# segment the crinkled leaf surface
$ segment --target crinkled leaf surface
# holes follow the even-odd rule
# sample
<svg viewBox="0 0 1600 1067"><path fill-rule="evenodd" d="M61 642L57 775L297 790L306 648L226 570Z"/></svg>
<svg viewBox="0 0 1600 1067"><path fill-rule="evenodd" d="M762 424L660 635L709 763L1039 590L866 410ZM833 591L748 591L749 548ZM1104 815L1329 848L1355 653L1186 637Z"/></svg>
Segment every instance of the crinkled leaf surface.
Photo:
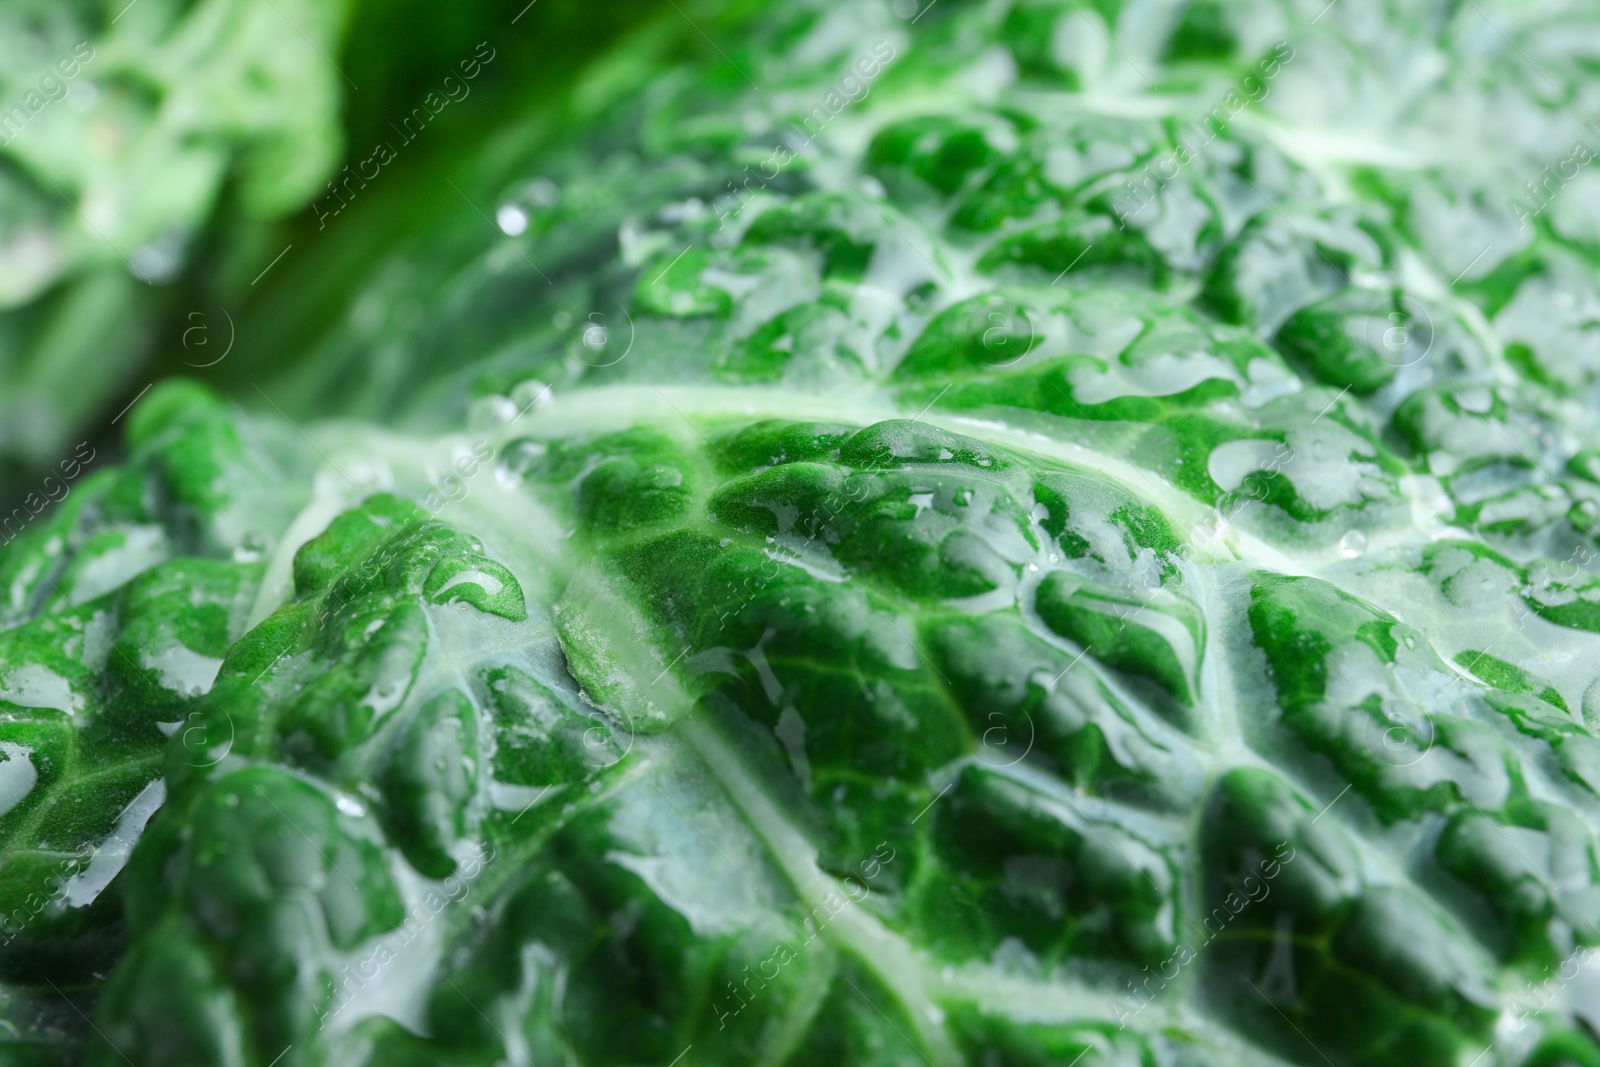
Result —
<svg viewBox="0 0 1600 1067"><path fill-rule="evenodd" d="M281 388L368 420L290 426L170 385L137 408L132 462L4 554L6 872L86 855L86 880L24 926L37 950L4 958L10 1050L42 1062L251 1065L1396 1065L1600 1063L1600 855L1594 385L1579 297L1595 277L1577 187L1523 226L1500 207L1502 171L1575 132L1597 39L1593 16L1499 6L1053 3L961 4L785 3L706 23L732 51L684 67L648 32L580 87L596 129L537 153L493 195L502 231L419 232L319 343L316 376Z"/></svg>

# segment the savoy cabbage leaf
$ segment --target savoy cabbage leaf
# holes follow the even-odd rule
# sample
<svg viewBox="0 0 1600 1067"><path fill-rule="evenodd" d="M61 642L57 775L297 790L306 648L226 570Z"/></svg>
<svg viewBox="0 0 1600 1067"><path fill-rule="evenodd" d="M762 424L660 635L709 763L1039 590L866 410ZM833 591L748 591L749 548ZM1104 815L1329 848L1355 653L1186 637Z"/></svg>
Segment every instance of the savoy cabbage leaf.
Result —
<svg viewBox="0 0 1600 1067"><path fill-rule="evenodd" d="M1391 1065L1536 1067L1600 1063L1600 812L1597 366L1587 336L1594 272L1583 171L1527 191L1551 158L1577 160L1600 22L1563 5L1054 2L783 3L648 25L572 90L572 133L533 118L469 162L451 206L416 220L332 319L264 300L249 343L295 335L311 358L232 405L189 383L161 385L129 415L129 454L0 554L0 813L4 1054L23 1063L276 1065ZM312 299L325 283L309 257L279 291Z"/></svg>

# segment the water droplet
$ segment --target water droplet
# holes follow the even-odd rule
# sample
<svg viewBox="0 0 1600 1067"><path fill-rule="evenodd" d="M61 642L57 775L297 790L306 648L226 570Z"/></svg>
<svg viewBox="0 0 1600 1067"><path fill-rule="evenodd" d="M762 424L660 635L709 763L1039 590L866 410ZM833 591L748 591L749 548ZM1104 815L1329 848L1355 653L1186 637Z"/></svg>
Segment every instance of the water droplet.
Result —
<svg viewBox="0 0 1600 1067"><path fill-rule="evenodd" d="M560 190L554 183L547 179L540 178L531 182L524 188L522 198L535 207L549 207L554 205L560 200Z"/></svg>
<svg viewBox="0 0 1600 1067"><path fill-rule="evenodd" d="M552 392L548 384L537 379L528 379L519 383L511 390L510 397L519 412L525 415L534 407L541 406L550 403Z"/></svg>
<svg viewBox="0 0 1600 1067"><path fill-rule="evenodd" d="M521 484L529 471L545 454L547 448L543 443L528 439L519 439L506 447L501 461L496 467L495 472L496 480L507 489L515 488Z"/></svg>
<svg viewBox="0 0 1600 1067"><path fill-rule="evenodd" d="M686 200L666 205L660 209L657 216L658 220L665 225L674 226L698 218L706 212L706 205L697 197L691 197Z"/></svg>
<svg viewBox="0 0 1600 1067"><path fill-rule="evenodd" d="M134 249L129 259L131 270L139 279L151 283L160 283L173 280L182 264L182 254L184 250L184 242L178 233L167 233L149 243Z"/></svg>
<svg viewBox="0 0 1600 1067"><path fill-rule="evenodd" d="M505 204L500 207L496 214L497 225L506 235L515 237L526 231L528 224L528 215L524 210L514 204Z"/></svg>
<svg viewBox="0 0 1600 1067"><path fill-rule="evenodd" d="M1368 545L1368 538L1364 533L1358 530L1354 530L1344 534L1339 543L1339 551L1348 558L1360 557L1366 550Z"/></svg>
<svg viewBox="0 0 1600 1067"><path fill-rule="evenodd" d="M497 394L477 398L471 404L468 417L469 425L476 430L487 430L509 421L516 417L518 409L509 397Z"/></svg>
<svg viewBox="0 0 1600 1067"><path fill-rule="evenodd" d="M603 325L597 323L591 325L584 330L582 337L582 344L591 351L599 351L604 348L609 339L609 330Z"/></svg>
<svg viewBox="0 0 1600 1067"><path fill-rule="evenodd" d="M271 548L271 541L256 532L246 536L242 542L234 548L232 555L234 561L240 563L248 563L257 562L265 558Z"/></svg>

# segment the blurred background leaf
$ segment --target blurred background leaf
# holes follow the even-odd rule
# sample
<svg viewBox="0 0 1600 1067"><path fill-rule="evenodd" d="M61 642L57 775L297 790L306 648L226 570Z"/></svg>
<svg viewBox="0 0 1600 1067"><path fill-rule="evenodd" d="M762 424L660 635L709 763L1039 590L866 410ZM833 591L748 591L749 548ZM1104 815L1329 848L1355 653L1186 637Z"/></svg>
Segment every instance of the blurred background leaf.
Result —
<svg viewBox="0 0 1600 1067"><path fill-rule="evenodd" d="M110 421L153 380L171 373L212 374L237 386L264 367L228 368L240 311L292 276L316 275L310 286L294 292L294 322L316 321L338 309L344 289L417 215L438 211L439 177L486 129L559 95L594 50L649 16L660 0L625 0L597 7L544 0L436 5L414 0L110 0L104 3L19 0L0 7L0 503L8 514L81 439L116 453L118 430ZM312 203L384 140L404 145L342 224L339 243L321 242L309 267L278 253L322 235ZM403 143L392 125L421 106L431 121L413 145ZM269 369L280 370L298 354L293 345L272 350Z"/></svg>

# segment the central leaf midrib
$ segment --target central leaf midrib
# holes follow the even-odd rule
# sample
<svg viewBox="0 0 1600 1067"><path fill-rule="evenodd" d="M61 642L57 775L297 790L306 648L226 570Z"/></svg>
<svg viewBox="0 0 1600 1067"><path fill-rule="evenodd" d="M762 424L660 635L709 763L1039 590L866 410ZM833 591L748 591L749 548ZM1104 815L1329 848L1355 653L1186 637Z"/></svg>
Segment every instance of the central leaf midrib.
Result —
<svg viewBox="0 0 1600 1067"><path fill-rule="evenodd" d="M791 824L750 775L738 753L713 728L692 713L679 725L679 732L695 750L757 834L807 909L825 908L830 895L847 902L820 931L864 965L899 1001L919 1038L920 1051L942 1064L958 1065L963 1061L941 1026L933 1021L940 1013L927 991L923 976L931 969L905 941L850 902L839 883L827 876L816 863L817 848Z"/></svg>

